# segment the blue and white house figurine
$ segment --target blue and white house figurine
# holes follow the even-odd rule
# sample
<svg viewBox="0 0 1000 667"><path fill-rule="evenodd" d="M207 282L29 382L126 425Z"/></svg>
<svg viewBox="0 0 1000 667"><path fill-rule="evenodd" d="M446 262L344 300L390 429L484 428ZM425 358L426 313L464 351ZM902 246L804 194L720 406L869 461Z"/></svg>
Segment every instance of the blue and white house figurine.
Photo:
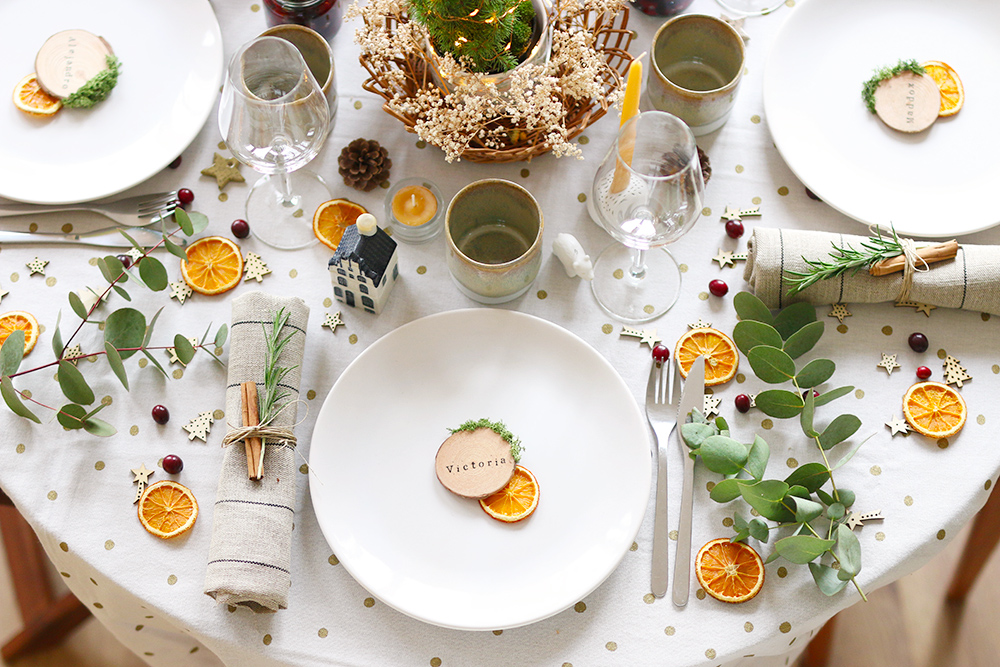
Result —
<svg viewBox="0 0 1000 667"><path fill-rule="evenodd" d="M334 255L328 262L335 298L349 306L360 308L369 313L377 314L381 312L398 277L398 262L397 243L382 229L377 226L376 218L368 212L359 216L355 224L346 229Z"/></svg>

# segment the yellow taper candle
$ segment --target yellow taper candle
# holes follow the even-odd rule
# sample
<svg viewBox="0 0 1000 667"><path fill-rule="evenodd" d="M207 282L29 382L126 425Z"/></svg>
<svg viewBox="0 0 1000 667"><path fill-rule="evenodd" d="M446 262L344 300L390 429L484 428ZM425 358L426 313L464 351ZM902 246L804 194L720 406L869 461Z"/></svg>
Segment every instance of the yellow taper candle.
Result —
<svg viewBox="0 0 1000 667"><path fill-rule="evenodd" d="M642 65L640 56L631 62L626 81L626 87L621 115L620 127L624 125L628 120L639 113L639 106L642 78ZM611 187L611 194L619 193L626 188L630 180L630 175L622 162L630 166L634 148L635 134L634 130L627 136L620 137L619 146L619 153L620 159L617 163Z"/></svg>
<svg viewBox="0 0 1000 667"><path fill-rule="evenodd" d="M429 189L414 185L401 188L394 196L392 200L392 214L398 222L405 225L414 226L423 225L434 217L437 212L438 202L434 195Z"/></svg>

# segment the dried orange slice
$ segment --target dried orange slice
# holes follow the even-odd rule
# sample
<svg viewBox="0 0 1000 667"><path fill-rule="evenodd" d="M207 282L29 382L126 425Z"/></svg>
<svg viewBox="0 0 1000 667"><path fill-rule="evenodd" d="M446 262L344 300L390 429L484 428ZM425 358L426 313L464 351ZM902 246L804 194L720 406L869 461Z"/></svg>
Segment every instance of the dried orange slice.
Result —
<svg viewBox="0 0 1000 667"><path fill-rule="evenodd" d="M690 330L681 337L675 348L675 357L682 377L686 378L696 357L703 356L706 364L705 382L706 386L719 385L732 379L736 374L739 362L739 355L733 341L725 334L713 328L700 328Z"/></svg>
<svg viewBox="0 0 1000 667"><path fill-rule="evenodd" d="M967 416L967 409L964 399L956 390L947 385L936 382L923 382L912 385L903 396L903 412L906 420L914 430L923 435L934 438L948 437L959 432L965 424Z"/></svg>
<svg viewBox="0 0 1000 667"><path fill-rule="evenodd" d="M171 480L165 480L154 483L147 487L140 497L138 504L138 516L144 528L151 533L163 539L173 538L189 530L194 524L198 515L198 506L195 496L186 486Z"/></svg>
<svg viewBox="0 0 1000 667"><path fill-rule="evenodd" d="M313 230L315 235L321 242L332 250L336 250L345 230L350 226L356 223L358 217L368 211L360 205L345 199L334 199L320 205L314 215L313 220Z"/></svg>
<svg viewBox="0 0 1000 667"><path fill-rule="evenodd" d="M952 67L942 61L929 61L921 64L928 74L936 83L941 93L941 104L939 113L940 117L952 116L960 110L964 103L964 88L958 75Z"/></svg>
<svg viewBox="0 0 1000 667"><path fill-rule="evenodd" d="M194 291L207 295L223 293L233 288L240 282L243 271L243 259L239 247L228 238L214 236L200 239L186 248L187 260L181 262L181 273L184 280Z"/></svg>
<svg viewBox="0 0 1000 667"><path fill-rule="evenodd" d="M0 316L0 347L4 343L10 334L17 330L23 330L25 335L24 354L26 355L33 349L38 339L39 333L39 324L36 318L32 314L25 311L11 311Z"/></svg>
<svg viewBox="0 0 1000 667"><path fill-rule="evenodd" d="M13 102L18 109L32 116L45 117L53 115L63 107L59 99L48 94L41 88L34 72L19 81L13 92Z"/></svg>
<svg viewBox="0 0 1000 667"><path fill-rule="evenodd" d="M732 542L727 538L719 538L709 542L700 549L695 558L695 568L698 582L708 594L717 599L729 603L739 603L747 601L755 597L762 587L765 576L763 561L759 555L752 547L740 542Z"/></svg>
<svg viewBox="0 0 1000 667"><path fill-rule="evenodd" d="M517 464L510 480L506 486L495 493L479 500L480 506L492 517L500 521L511 523L523 520L533 513L537 506L539 497L539 487L536 477L526 468Z"/></svg>

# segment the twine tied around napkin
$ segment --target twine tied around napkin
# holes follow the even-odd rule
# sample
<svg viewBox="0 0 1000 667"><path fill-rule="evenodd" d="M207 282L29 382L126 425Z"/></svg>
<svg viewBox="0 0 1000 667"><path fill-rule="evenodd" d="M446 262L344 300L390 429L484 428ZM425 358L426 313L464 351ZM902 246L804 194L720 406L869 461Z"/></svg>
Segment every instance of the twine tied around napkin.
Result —
<svg viewBox="0 0 1000 667"><path fill-rule="evenodd" d="M239 415L241 411L241 384L249 381L262 387L264 374L265 326L273 325L276 312L283 308L290 314L281 333L292 336L278 357L278 364L294 369L285 376L282 386L289 392L289 402L268 425L256 428L258 435L268 439L268 451L261 480L248 479L247 459L240 447L225 447L213 515L212 537L205 580L204 592L220 603L246 607L256 612L273 612L287 607L290 576L292 531L295 509L297 468L295 438L286 437L296 424L297 402L309 309L301 299L280 297L252 291L233 300L226 403L226 414ZM250 431L231 426L224 445L233 443L241 435L246 438Z"/></svg>
<svg viewBox="0 0 1000 667"><path fill-rule="evenodd" d="M927 261L917 255L917 250L915 244L912 239L906 238L899 238L900 246L902 250L902 255L904 259L903 280L898 297L895 301L908 301L915 271L927 271L929 268ZM920 269L916 269L916 262L918 259L924 266Z"/></svg>

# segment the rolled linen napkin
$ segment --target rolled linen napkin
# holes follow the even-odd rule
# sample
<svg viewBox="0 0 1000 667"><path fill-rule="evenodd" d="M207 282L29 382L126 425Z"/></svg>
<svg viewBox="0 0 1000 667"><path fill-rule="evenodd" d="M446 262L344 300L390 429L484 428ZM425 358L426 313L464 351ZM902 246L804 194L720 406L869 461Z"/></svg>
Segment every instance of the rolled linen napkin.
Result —
<svg viewBox="0 0 1000 667"><path fill-rule="evenodd" d="M243 441L225 447L213 518L213 531L205 582L205 593L221 603L247 607L256 612L272 612L286 608L290 583L291 539L296 491L296 468L295 445L267 441L263 463L263 480L248 480L247 458ZM285 376L282 387L288 391L288 404L270 424L276 427L292 429L296 421L296 407L309 309L301 299L278 297L253 291L233 300L226 402L226 415L231 429L241 426L241 382L252 381L263 386L265 348L265 326L269 332L278 309L284 308L290 313L281 335L291 337L278 358L278 366L295 368Z"/></svg>
<svg viewBox="0 0 1000 667"><path fill-rule="evenodd" d="M805 301L816 304L869 303L899 300L903 285L903 273L898 273L877 277L870 275L863 266L857 273L849 271L839 277L819 281L806 289L788 296L790 285L781 278L786 271L805 271L808 267L803 258L828 261L834 244L847 245L860 249L860 244L869 237L833 233L756 227L748 245L748 255L744 276L754 293L770 308L780 308L797 301ZM930 264L927 270L918 263L906 301L942 307L957 308L1000 315L1000 246L969 245L964 243L953 260Z"/></svg>

